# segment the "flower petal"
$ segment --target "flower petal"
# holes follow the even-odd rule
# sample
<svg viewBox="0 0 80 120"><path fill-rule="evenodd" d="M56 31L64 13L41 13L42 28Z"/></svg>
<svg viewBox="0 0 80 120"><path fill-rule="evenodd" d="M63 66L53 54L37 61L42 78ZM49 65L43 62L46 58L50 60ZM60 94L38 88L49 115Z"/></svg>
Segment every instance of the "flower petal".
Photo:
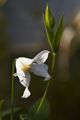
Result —
<svg viewBox="0 0 80 120"><path fill-rule="evenodd" d="M42 64L43 63L47 60L49 52L48 50L44 50L42 51L34 57L33 61L39 63L37 64Z"/></svg>
<svg viewBox="0 0 80 120"><path fill-rule="evenodd" d="M21 61L20 62L18 58L16 61L16 73L18 74L19 80L21 76L22 77L25 77L25 73L22 71L23 65Z"/></svg>
<svg viewBox="0 0 80 120"><path fill-rule="evenodd" d="M27 58L25 58L21 57L23 58L18 58L16 61L16 74L15 72L14 76L18 76L20 81L20 82L24 87L29 86L30 81L30 77L29 73L25 73L22 69L23 68L25 64L30 64L32 60Z"/></svg>
<svg viewBox="0 0 80 120"><path fill-rule="evenodd" d="M19 78L20 83L25 87L28 87L30 82L30 76L28 72L27 74L26 72L25 77L17 73L14 73L15 78L17 75Z"/></svg>
<svg viewBox="0 0 80 120"><path fill-rule="evenodd" d="M16 61L21 63L25 65L27 64L30 65L31 64L33 60L28 58L23 57L19 57Z"/></svg>
<svg viewBox="0 0 80 120"><path fill-rule="evenodd" d="M51 77L48 73L48 66L45 64L41 64L33 63L31 67L31 71L36 75L40 76L45 77L45 80L49 80Z"/></svg>
<svg viewBox="0 0 80 120"><path fill-rule="evenodd" d="M25 77L20 77L20 82L24 87L28 87L30 83L30 76L28 72L27 74L26 72Z"/></svg>
<svg viewBox="0 0 80 120"><path fill-rule="evenodd" d="M28 65L32 63L32 60L27 58L21 57L17 59L16 60L16 73L18 73L18 75L25 77L25 74L23 70L22 69L27 63Z"/></svg>
<svg viewBox="0 0 80 120"><path fill-rule="evenodd" d="M22 98L26 98L30 96L31 94L28 88L29 87L26 87L23 94Z"/></svg>

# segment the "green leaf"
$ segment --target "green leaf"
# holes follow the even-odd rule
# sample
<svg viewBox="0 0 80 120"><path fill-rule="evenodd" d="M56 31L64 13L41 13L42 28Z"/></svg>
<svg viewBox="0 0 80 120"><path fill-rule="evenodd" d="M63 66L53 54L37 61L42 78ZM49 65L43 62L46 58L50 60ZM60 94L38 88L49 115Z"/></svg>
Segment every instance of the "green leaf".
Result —
<svg viewBox="0 0 80 120"><path fill-rule="evenodd" d="M50 111L50 107L49 103L47 99L44 99L43 103L38 112L37 109L40 103L41 99L39 99L36 103L32 105L29 111L29 115L32 119L33 120L33 119L36 120L45 120L49 117Z"/></svg>
<svg viewBox="0 0 80 120"><path fill-rule="evenodd" d="M47 3L46 7L44 21L45 19L45 23L47 27L48 28L52 30L53 30L54 24L55 26L55 21L50 9Z"/></svg>
<svg viewBox="0 0 80 120"><path fill-rule="evenodd" d="M53 49L54 53L58 53L57 52L59 48L60 41L62 33L63 27L63 17L64 19L63 15L61 18L58 26L54 37L53 40Z"/></svg>
<svg viewBox="0 0 80 120"><path fill-rule="evenodd" d="M45 27L48 40L51 50L53 51L52 43L54 34L53 33L53 28L55 24L55 20L48 5L49 4L46 5L45 14L43 18L44 18L44 23Z"/></svg>
<svg viewBox="0 0 80 120"><path fill-rule="evenodd" d="M1 100L0 103L0 120L2 120L2 108L4 101L5 100Z"/></svg>
<svg viewBox="0 0 80 120"><path fill-rule="evenodd" d="M52 51L53 51L52 43L53 37L53 31L48 28L45 23L45 20L44 23L45 27L48 40L50 46Z"/></svg>

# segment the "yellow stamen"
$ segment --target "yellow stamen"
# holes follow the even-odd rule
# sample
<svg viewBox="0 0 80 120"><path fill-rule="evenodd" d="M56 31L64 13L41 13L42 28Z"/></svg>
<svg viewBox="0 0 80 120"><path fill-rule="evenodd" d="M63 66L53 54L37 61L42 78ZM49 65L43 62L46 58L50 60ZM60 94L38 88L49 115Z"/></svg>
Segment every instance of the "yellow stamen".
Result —
<svg viewBox="0 0 80 120"><path fill-rule="evenodd" d="M24 72L29 72L31 67L29 66L31 65L24 65L22 69Z"/></svg>

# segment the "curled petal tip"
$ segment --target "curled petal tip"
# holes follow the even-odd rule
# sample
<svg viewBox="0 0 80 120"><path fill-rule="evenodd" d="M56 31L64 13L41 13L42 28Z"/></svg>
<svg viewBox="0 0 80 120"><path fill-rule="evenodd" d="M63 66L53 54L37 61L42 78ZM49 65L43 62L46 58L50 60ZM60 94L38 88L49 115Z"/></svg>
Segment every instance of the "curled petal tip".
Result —
<svg viewBox="0 0 80 120"><path fill-rule="evenodd" d="M27 98L32 94L29 94L27 95L20 96L23 98Z"/></svg>
<svg viewBox="0 0 80 120"><path fill-rule="evenodd" d="M22 98L28 98L31 94L28 88L26 86L26 90L25 88L23 95L22 96Z"/></svg>

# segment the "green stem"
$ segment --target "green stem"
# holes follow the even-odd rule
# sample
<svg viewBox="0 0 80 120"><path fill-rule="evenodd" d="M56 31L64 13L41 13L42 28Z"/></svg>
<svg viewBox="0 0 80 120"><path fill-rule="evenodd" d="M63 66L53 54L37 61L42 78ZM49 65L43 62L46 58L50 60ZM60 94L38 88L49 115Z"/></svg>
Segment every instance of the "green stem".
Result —
<svg viewBox="0 0 80 120"><path fill-rule="evenodd" d="M53 72L54 68L55 61L56 55L54 52L52 55L52 62L51 73Z"/></svg>
<svg viewBox="0 0 80 120"><path fill-rule="evenodd" d="M13 120L13 116L14 110L13 111L14 107L14 75L13 77L14 71L14 65L15 61L14 59L12 66L12 78L11 91L11 120Z"/></svg>
<svg viewBox="0 0 80 120"><path fill-rule="evenodd" d="M46 89L41 100L36 112L36 115L38 113L43 103L47 93L49 87L50 81L48 81L48 83L46 87Z"/></svg>
<svg viewBox="0 0 80 120"><path fill-rule="evenodd" d="M34 118L35 118L41 107L47 94L50 83L50 79L48 82L44 93L39 105L36 111ZM53 54L53 59L51 71L52 73L54 66L55 62L55 58L56 54Z"/></svg>

